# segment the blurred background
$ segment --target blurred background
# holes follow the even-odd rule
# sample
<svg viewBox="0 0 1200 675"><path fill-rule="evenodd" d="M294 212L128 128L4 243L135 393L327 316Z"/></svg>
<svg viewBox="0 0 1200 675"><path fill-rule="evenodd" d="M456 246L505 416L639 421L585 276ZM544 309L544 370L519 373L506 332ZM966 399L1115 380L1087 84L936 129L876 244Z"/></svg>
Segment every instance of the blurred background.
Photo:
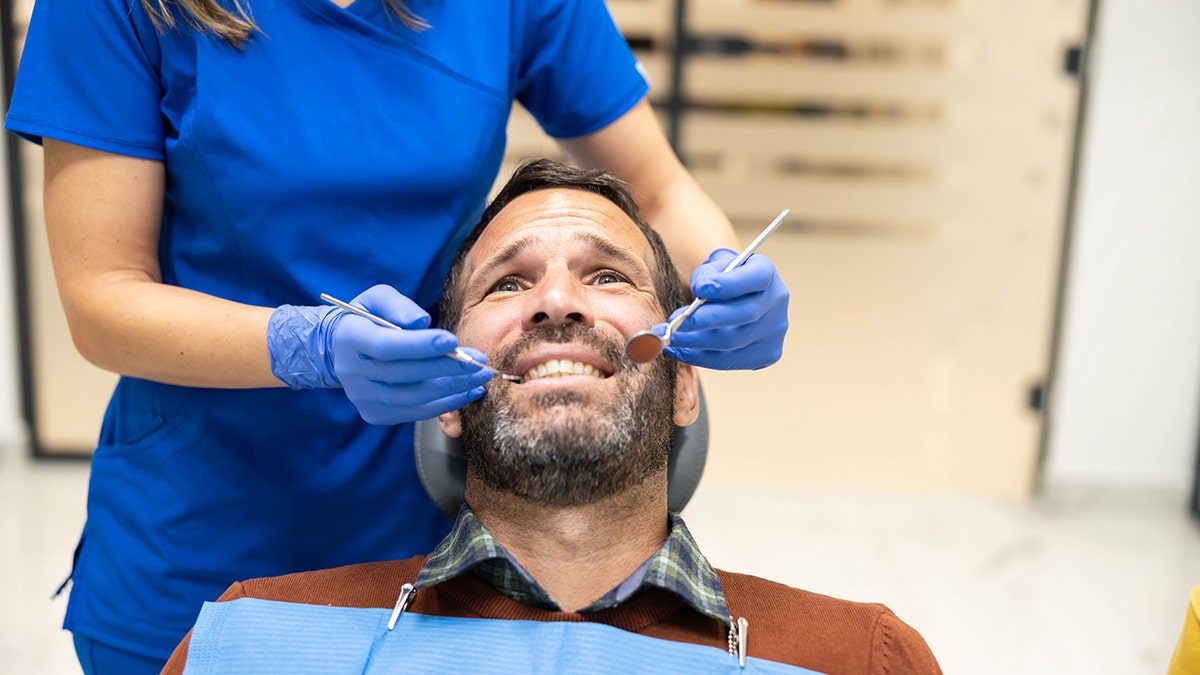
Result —
<svg viewBox="0 0 1200 675"><path fill-rule="evenodd" d="M947 673L1163 673L1183 624L1189 588L1200 583L1200 528L1195 521L1200 375L1200 3L1193 0L611 0L607 4L652 81L651 96L682 159L734 221L744 244L785 206L794 215L759 251L773 258L791 288L791 327L783 361L758 373L703 372L713 440L703 482L684 516L715 564L831 595L886 603L924 634ZM0 322L0 599L0 672L76 673L69 635L58 629L66 601L49 597L66 573L84 515L88 459L115 376L91 367L74 351L59 307L41 226L41 148L5 136L4 214L13 237L0 237L0 296L10 315ZM513 115L503 179L521 159L558 152L519 108ZM4 1L2 22L9 87L32 1Z"/></svg>

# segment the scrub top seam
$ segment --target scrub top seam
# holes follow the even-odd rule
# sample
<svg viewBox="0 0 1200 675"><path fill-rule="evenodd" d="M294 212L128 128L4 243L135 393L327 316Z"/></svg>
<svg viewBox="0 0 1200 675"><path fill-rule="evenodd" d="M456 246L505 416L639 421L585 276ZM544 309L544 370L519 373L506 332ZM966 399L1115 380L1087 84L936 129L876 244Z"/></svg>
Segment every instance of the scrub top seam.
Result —
<svg viewBox="0 0 1200 675"><path fill-rule="evenodd" d="M567 140L587 135L603 129L619 119L634 108L640 101L648 95L649 87L644 79L639 79L638 83L633 86L623 95L607 110L580 127L583 130L549 129L543 128L550 137L556 140Z"/></svg>
<svg viewBox="0 0 1200 675"><path fill-rule="evenodd" d="M135 155L140 158L163 160L164 155L161 143L132 141L67 126L48 120L27 116L17 112L9 112L5 126L10 131L22 135L33 142L31 136L36 135L41 138L49 138L66 142L74 142L48 134L44 131L59 132L103 143L120 146L133 150L138 149L153 152L154 156ZM106 149L93 146L85 146L95 149ZM11 122L25 123L15 125Z"/></svg>
<svg viewBox="0 0 1200 675"><path fill-rule="evenodd" d="M170 657L171 652L166 652L155 648L151 643L128 639L129 631L107 631L104 627L86 619L81 620L77 617L68 617L64 621L63 628L74 634L113 646L143 656L165 660ZM142 624L152 629L148 632L162 633L166 636L160 627L150 624Z"/></svg>
<svg viewBox="0 0 1200 675"><path fill-rule="evenodd" d="M390 52L402 51L417 61L473 88L477 89L502 101L509 102L510 98L503 92L461 74L438 60L420 47L400 37L386 32L356 14L339 9L328 0L297 0L301 10L344 31L353 32L375 47ZM345 14L335 14L330 10L314 6L314 1L329 4L331 9Z"/></svg>

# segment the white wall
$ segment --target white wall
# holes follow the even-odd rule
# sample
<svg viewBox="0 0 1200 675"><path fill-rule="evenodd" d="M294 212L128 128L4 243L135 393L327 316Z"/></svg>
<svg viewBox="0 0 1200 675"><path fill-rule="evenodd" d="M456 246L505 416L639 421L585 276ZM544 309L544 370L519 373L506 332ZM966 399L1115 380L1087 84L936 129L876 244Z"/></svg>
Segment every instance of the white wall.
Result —
<svg viewBox="0 0 1200 675"><path fill-rule="evenodd" d="M1195 0L1101 0L1091 63L1091 85L1059 364L1051 405L1052 422L1046 478L1049 485L1066 482L1153 486L1184 491L1191 487L1200 401L1200 3Z"/></svg>

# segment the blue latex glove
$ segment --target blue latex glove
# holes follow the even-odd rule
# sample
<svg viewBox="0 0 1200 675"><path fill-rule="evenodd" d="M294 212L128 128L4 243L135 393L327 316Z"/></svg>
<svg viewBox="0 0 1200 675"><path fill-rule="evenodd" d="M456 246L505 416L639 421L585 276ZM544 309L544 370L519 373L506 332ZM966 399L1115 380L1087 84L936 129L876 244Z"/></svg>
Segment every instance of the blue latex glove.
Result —
<svg viewBox="0 0 1200 675"><path fill-rule="evenodd" d="M446 357L458 346L456 336L445 330L429 329L430 317L424 310L390 286L378 285L357 296L352 303L402 327L403 331L388 328L335 307L280 307L273 313L268 328L268 346L271 353L273 373L292 388L342 387L365 421L374 424L389 425L431 418L456 409L484 395L483 385L493 377L490 371ZM464 349L483 363L487 359L479 350Z"/></svg>
<svg viewBox="0 0 1200 675"><path fill-rule="evenodd" d="M672 334L671 343L664 351L666 355L691 365L720 370L761 369L780 360L788 325L789 292L770 259L760 254L753 255L742 265L726 273L724 269L738 253L727 249L717 249L692 273L691 284L693 295L707 300ZM652 331L661 336L666 329L666 323L655 326ZM679 308L670 318L677 316L685 308Z"/></svg>

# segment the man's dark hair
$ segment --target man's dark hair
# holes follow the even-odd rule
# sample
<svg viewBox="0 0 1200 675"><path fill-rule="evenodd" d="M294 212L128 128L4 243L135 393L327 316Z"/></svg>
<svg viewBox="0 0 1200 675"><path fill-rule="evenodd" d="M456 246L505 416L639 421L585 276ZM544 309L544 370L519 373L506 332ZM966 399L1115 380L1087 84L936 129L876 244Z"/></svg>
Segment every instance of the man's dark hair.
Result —
<svg viewBox="0 0 1200 675"><path fill-rule="evenodd" d="M638 206L627 184L602 170L584 170L571 167L550 159L537 159L521 165L485 210L476 226L459 248L448 272L440 307L440 326L451 331L456 330L462 314L464 284L463 273L466 256L486 228L501 210L520 196L543 189L576 189L594 193L605 198L614 204L632 220L649 242L655 262L654 272L657 295L665 316L690 301L690 292L684 286L660 236L641 218Z"/></svg>

